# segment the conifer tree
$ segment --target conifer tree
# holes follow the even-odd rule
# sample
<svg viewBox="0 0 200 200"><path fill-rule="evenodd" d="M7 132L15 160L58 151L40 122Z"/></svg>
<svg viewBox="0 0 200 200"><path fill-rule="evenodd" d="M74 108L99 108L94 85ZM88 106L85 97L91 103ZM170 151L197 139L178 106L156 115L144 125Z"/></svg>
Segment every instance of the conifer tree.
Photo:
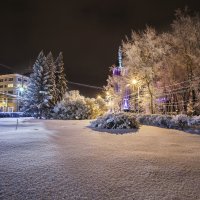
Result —
<svg viewBox="0 0 200 200"><path fill-rule="evenodd" d="M49 100L49 105L51 108L55 106L56 100L56 90L55 75L56 69L52 53L50 51L46 58L46 70L47 82L45 86L45 87L48 92L49 98L48 102Z"/></svg>
<svg viewBox="0 0 200 200"><path fill-rule="evenodd" d="M23 109L24 111L29 113L33 116L39 118L40 118L45 115L44 114L45 111L48 107L48 97L49 99L47 88L46 89L47 77L48 79L46 72L45 72L47 68L46 63L46 58L43 52L44 51L41 51L38 56L34 65L33 66L33 71L30 77L30 81L24 98L24 105Z"/></svg>
<svg viewBox="0 0 200 200"><path fill-rule="evenodd" d="M56 70L56 98L57 96L56 102L60 102L63 98L65 93L66 93L67 87L67 81L65 76L64 67L63 56L62 52L60 52L58 57L57 58L55 62Z"/></svg>

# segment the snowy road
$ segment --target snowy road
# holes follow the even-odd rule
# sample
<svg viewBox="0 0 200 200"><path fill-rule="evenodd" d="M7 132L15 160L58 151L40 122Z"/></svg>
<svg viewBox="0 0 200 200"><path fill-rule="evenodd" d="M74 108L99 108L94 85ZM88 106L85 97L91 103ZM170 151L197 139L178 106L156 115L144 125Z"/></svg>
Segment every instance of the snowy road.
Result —
<svg viewBox="0 0 200 200"><path fill-rule="evenodd" d="M87 127L88 121L20 121L17 132L15 129L15 120L9 122L0 119L0 199L4 200L43 199L100 199L104 200L108 199L125 200L129 199L142 200L150 199L159 200L181 200L200 199L200 135L189 134L178 131L142 126L139 131L131 134L118 135L94 131Z"/></svg>

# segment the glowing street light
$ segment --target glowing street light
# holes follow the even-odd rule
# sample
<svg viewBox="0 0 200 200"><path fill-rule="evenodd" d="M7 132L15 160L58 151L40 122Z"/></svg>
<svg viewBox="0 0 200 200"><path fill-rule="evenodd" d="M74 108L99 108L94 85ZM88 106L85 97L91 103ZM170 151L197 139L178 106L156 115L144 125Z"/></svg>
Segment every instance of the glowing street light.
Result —
<svg viewBox="0 0 200 200"><path fill-rule="evenodd" d="M133 85L135 85L139 82L135 79L134 79L131 81Z"/></svg>
<svg viewBox="0 0 200 200"><path fill-rule="evenodd" d="M23 87L19 87L19 91L22 92L24 92L24 88Z"/></svg>
<svg viewBox="0 0 200 200"><path fill-rule="evenodd" d="M20 109L20 104L19 106L20 102L19 101L22 97L22 95L25 90L23 86L23 85L19 86L18 86L16 99L17 103L17 110L19 113Z"/></svg>
<svg viewBox="0 0 200 200"><path fill-rule="evenodd" d="M134 86L137 85L137 91L138 89L137 93L139 94L137 94L138 98L138 114L139 112L139 105L140 91L140 86L138 84L138 80L134 79L133 78L131 82Z"/></svg>

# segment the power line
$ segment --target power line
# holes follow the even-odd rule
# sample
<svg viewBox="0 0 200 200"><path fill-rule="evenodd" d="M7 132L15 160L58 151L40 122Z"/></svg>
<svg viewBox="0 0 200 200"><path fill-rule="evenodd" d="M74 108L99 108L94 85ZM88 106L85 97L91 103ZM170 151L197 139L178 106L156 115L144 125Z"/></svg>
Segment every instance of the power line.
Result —
<svg viewBox="0 0 200 200"><path fill-rule="evenodd" d="M13 68L6 65L0 63L0 67L1 66L10 70L15 70Z"/></svg>
<svg viewBox="0 0 200 200"><path fill-rule="evenodd" d="M169 88L167 92L161 92L159 91L155 96L159 97L175 94L182 93L188 91L188 90L193 88L194 86L198 86L199 84L199 82L193 83L194 82L198 80L199 78L200 80L200 77L195 77L196 80L192 80L192 81L190 80L182 82L177 83L173 85L169 85L169 86L173 86L184 83L185 82L190 82L188 81L192 82L192 85L191 85L187 87L179 87L175 89L170 90ZM129 96L133 96L138 95L138 92L133 92L129 94ZM155 89L160 90L161 88L165 88L163 87L159 87ZM142 96L144 95L140 95L140 97Z"/></svg>
<svg viewBox="0 0 200 200"><path fill-rule="evenodd" d="M92 85L80 83L68 81L69 84L78 85L84 87L93 88L94 89L103 90L103 87L94 86Z"/></svg>
<svg viewBox="0 0 200 200"><path fill-rule="evenodd" d="M178 85L189 82L198 81L200 78L200 77L193 77L193 80L188 80L180 82L173 84L165 86L159 87L157 88L160 89L164 88L165 90L165 88L174 86Z"/></svg>

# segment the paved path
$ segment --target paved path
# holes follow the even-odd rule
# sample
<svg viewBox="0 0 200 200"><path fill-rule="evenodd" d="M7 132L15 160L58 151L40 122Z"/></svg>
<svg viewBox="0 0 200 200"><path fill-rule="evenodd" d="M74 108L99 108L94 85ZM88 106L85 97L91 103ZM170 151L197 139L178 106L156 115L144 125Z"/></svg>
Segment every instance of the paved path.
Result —
<svg viewBox="0 0 200 200"><path fill-rule="evenodd" d="M4 125L6 123L0 120L0 199L17 199L15 200L32 199L92 199L114 199L118 200L127 199L144 200L148 199L161 200L181 200L200 199L200 136L173 130L162 129L154 127L142 126L138 132L120 135L94 131L87 127L89 121L21 121L17 131L11 128L7 131Z"/></svg>

